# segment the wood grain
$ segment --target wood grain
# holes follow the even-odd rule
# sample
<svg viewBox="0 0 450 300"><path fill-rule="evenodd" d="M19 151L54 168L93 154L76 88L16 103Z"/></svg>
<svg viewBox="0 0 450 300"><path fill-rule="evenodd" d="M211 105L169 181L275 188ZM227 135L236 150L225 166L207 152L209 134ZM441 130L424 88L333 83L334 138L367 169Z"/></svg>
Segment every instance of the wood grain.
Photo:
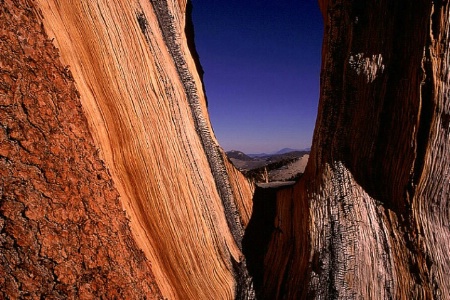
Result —
<svg viewBox="0 0 450 300"><path fill-rule="evenodd" d="M251 214L251 184L247 181L233 179L233 186L229 182L227 170L243 179L230 165L225 167L224 157L212 133L200 78L185 35L186 1L114 1L53 1L39 0L29 5L37 14L36 27L41 22L46 33L58 49L61 56L57 58L73 75L82 108L99 155L103 161L120 196L120 202L128 217L133 239L144 252L163 296L172 299L208 299L212 294L221 299L233 299L238 286L235 262L241 265L243 257L240 247L245 219ZM242 221L237 206L247 214ZM72 124L72 130L80 130L79 124ZM169 28L170 40L163 33ZM208 155L215 154L217 159L211 160ZM165 10L154 10L164 4ZM162 24L161 19L170 22ZM186 66L179 66L181 60ZM207 152L208 147L215 152Z"/></svg>
<svg viewBox="0 0 450 300"><path fill-rule="evenodd" d="M230 163L215 139L209 120L201 76L202 72L192 40L188 0L78 1L45 0L25 1L3 0L0 12L0 175L0 296L4 298L29 298L226 299L446 299L450 293L450 154L450 57L449 50L450 18L449 1L378 1L319 0L325 23L322 62L320 101L311 154L304 174L294 186L277 189L256 188Z"/></svg>
<svg viewBox="0 0 450 300"><path fill-rule="evenodd" d="M281 233L274 234L265 257L266 283L257 293L260 298L311 299L445 299L449 293L449 234L450 214L449 116L449 1L432 2L426 1L367 1L363 4L343 0L320 1L325 21L325 32L322 56L321 94L311 156L304 175L292 190L278 192L276 221L283 220Z"/></svg>

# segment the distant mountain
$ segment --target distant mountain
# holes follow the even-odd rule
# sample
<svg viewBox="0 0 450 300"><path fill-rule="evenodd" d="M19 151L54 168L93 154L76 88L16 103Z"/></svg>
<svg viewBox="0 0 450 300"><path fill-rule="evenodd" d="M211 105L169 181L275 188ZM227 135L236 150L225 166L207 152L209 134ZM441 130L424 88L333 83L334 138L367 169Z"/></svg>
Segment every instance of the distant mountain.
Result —
<svg viewBox="0 0 450 300"><path fill-rule="evenodd" d="M275 152L268 153L246 154L250 157L255 158L261 158L279 155L281 155L294 152L302 152L309 153L311 148L298 149L288 148L284 148L280 150Z"/></svg>
<svg viewBox="0 0 450 300"><path fill-rule="evenodd" d="M272 154L285 154L291 152L298 151L302 151L298 149L288 148L284 148Z"/></svg>
<svg viewBox="0 0 450 300"><path fill-rule="evenodd" d="M284 181L289 181L296 180L303 172L309 157L309 151L302 151L289 148L285 148L273 154L254 154L255 156L251 157L240 151L235 150L226 152L228 157L235 167L242 171L246 177L251 179L259 183L263 182Z"/></svg>
<svg viewBox="0 0 450 300"><path fill-rule="evenodd" d="M256 154L247 154L248 156L254 158L258 158L270 156L270 154L264 153L260 153Z"/></svg>
<svg viewBox="0 0 450 300"><path fill-rule="evenodd" d="M231 159L231 158L236 159L243 161L251 161L255 160L251 157L240 151L235 150L231 150L231 151L226 152L227 156Z"/></svg>
<svg viewBox="0 0 450 300"><path fill-rule="evenodd" d="M284 148L280 150L271 154L264 153L254 154L246 154L241 151L233 150L226 152L228 157L234 165L240 170L246 174L252 170L253 175L249 175L250 177L259 176L261 172L263 172L265 167L268 167L269 170L275 170L302 158L305 155L309 154L309 149L298 150L290 148Z"/></svg>

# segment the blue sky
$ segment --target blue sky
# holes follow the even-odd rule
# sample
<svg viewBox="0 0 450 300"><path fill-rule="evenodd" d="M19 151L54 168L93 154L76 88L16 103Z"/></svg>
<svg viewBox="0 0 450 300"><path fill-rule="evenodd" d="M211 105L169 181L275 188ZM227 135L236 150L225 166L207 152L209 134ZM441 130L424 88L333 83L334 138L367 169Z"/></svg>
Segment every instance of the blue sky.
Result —
<svg viewBox="0 0 450 300"><path fill-rule="evenodd" d="M196 47L205 73L204 78L209 107L209 111L214 131L222 147L226 150L239 150L249 153L272 152L286 147L302 149L310 146L316 118L319 93L320 63L323 28L322 18L316 0L192 0Z"/></svg>

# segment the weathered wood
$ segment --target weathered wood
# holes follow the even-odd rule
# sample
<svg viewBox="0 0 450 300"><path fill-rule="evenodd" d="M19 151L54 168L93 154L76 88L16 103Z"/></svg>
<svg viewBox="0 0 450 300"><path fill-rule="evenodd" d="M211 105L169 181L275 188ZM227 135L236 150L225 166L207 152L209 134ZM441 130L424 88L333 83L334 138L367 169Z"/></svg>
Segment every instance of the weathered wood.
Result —
<svg viewBox="0 0 450 300"><path fill-rule="evenodd" d="M144 298L161 299L150 264L132 237L128 221L120 203L120 198L109 173L99 156L88 127L70 71L60 63L58 52L43 30L36 14L35 7L26 1L1 1L0 10L0 299L92 299L96 298L119 299Z"/></svg>
<svg viewBox="0 0 450 300"><path fill-rule="evenodd" d="M450 263L449 190L450 184L449 69L449 1L356 1L336 0L321 2L325 23L319 111L310 159L305 174L291 192L283 191L278 193L276 221L289 225L280 233L274 233L265 258L265 282L257 293L261 298L312 299L444 299L450 295Z"/></svg>
<svg viewBox="0 0 450 300"><path fill-rule="evenodd" d="M0 9L0 298L84 298L255 299L299 299L444 299L450 295L450 105L449 1L319 0L325 23L319 110L309 163L299 183L279 190L258 189L254 195L254 188L229 162L216 141L209 122L200 69L193 45L188 3L184 0L82 1L37 0L32 2L3 0Z"/></svg>
<svg viewBox="0 0 450 300"><path fill-rule="evenodd" d="M45 201L57 201L64 216L86 206L85 210L102 208L100 220L94 219L92 240L100 231L102 250L113 254L100 256L104 265L87 263L75 254L79 247L89 248L90 240L81 240L71 248L72 239L52 254L60 258L27 276L40 276L57 269L62 278L71 277L64 289L72 289L61 297L82 297L85 284L96 284L92 297L139 299L163 296L172 299L206 299L210 298L233 299L238 292L244 297L252 297L251 281L248 277L239 245L251 212L252 185L225 160L211 130L201 81L185 35L186 1L53 1L39 0L34 2L24 1L18 6L8 1L2 7L2 32L10 38L2 41L2 73L7 66L17 74L32 72L37 86L48 84L50 88L35 95L36 101L23 106L15 99L18 89L15 84L8 93L2 95L1 114L9 114L1 119L6 142L0 146L5 175L2 179L2 216L7 217L2 224L8 234L20 239L28 225L12 222L12 216L24 210L39 216L35 224L38 228L47 221L54 207L40 211L41 200L33 202L31 191L24 191L21 207L10 204L18 201L12 191L22 186L16 181L33 174L35 168L21 170L15 161L31 159L25 150L13 157L8 147L29 146L38 153L43 175L56 179L68 197L53 193L53 187L33 187ZM3 280L1 290L6 298L29 293L28 279L23 277ZM41 114L40 121L50 133L62 133L52 139L31 135L35 131L40 132L40 125L30 124L17 112L25 110L34 116ZM42 43L54 53L43 62L63 73L60 77L48 73L44 64L29 54L38 53ZM75 238L82 235L78 217L74 222L64 219L55 220L55 226L69 229ZM35 292L36 296L52 295L52 288L61 280L58 276L45 279L51 282ZM26 251L25 245L11 242L2 245L1 253ZM95 171L86 168L96 159L108 185L103 186ZM27 32L28 25L38 29L41 44L29 44L36 32ZM2 265L12 277L15 265L11 256ZM60 149L61 161L47 155L49 149ZM70 105L75 111L51 106L58 96L63 108ZM67 168L73 168L75 173L69 181L65 173ZM49 256L35 248L36 260ZM78 271L92 268L99 275ZM70 90L63 97L58 94L59 89ZM78 138L67 142L65 137L74 134ZM123 230L116 233L107 226L115 226ZM68 195L84 193L84 188L96 194ZM75 112L84 123L72 119ZM65 120L65 124L54 123L54 119ZM104 281L112 280L101 286L97 277ZM123 278L120 285L115 281L117 276ZM87 214L84 219L90 222L93 217ZM25 16L29 16L26 22L18 23ZM9 79L5 77L5 87L9 87ZM105 209L103 201L110 201L109 205ZM113 233L107 239L104 231ZM75 154L79 160L69 160ZM10 129L12 121L17 129ZM76 271L72 277L71 267Z"/></svg>

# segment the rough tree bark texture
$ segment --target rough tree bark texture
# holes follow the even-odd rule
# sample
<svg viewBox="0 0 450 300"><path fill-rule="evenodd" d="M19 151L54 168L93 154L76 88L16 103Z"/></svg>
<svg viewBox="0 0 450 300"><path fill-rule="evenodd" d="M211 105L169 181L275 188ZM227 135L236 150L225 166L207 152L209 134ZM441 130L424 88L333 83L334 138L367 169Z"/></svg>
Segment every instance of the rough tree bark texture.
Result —
<svg viewBox="0 0 450 300"><path fill-rule="evenodd" d="M241 251L241 240L251 213L252 185L226 161L213 135L208 117L202 83L188 41L193 36L186 36L186 1L38 1L1 1L1 122L1 240L1 297L14 298L19 296L94 297L133 299L166 297L170 299L234 299L236 295L252 298L252 289Z"/></svg>
<svg viewBox="0 0 450 300"><path fill-rule="evenodd" d="M355 299L446 299L450 293L450 189L450 182L449 17L449 1L358 1L332 0L319 2L324 13L325 27L321 81L321 96L310 162L304 175L293 189L280 191L277 198L273 233L264 258L258 261L265 273L260 283L255 282L258 297L268 299L280 298ZM249 263L250 270L255 267Z"/></svg>
<svg viewBox="0 0 450 300"><path fill-rule="evenodd" d="M255 294L261 299L444 299L450 295L450 198L449 1L371 0L319 0L325 22L320 103L311 156L305 174L293 188L254 191L248 181L227 162L212 133L186 11L191 7L185 0L81 1L38 0L0 0L0 298L86 298L253 299ZM241 249L247 257L249 276Z"/></svg>
<svg viewBox="0 0 450 300"><path fill-rule="evenodd" d="M33 6L25 1L0 1L0 268L0 299L50 299L141 298L158 299L161 295L157 286L148 261L133 239L127 219L119 201L119 195L104 164L100 159L89 130L70 71L60 63L58 51L44 33Z"/></svg>

